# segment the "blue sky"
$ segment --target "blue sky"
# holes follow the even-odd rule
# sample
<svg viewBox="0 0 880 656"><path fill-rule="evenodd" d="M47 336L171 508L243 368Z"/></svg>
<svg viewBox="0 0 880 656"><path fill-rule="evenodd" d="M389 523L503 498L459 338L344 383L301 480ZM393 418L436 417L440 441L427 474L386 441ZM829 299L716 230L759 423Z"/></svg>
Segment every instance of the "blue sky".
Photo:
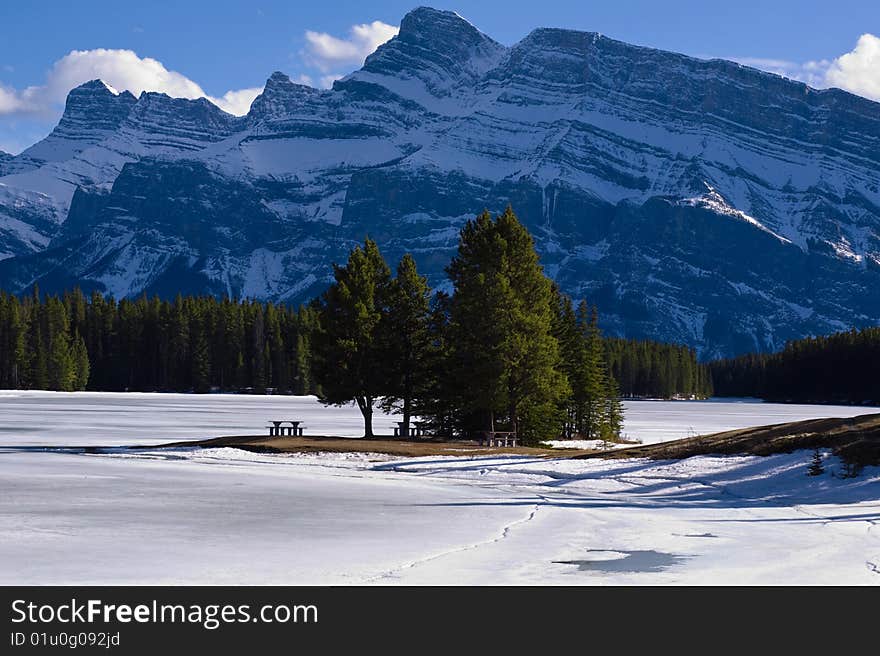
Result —
<svg viewBox="0 0 880 656"><path fill-rule="evenodd" d="M250 0L244 3L227 0L156 0L134 3L102 0L52 1L2 0L0 20L0 149L16 152L45 135L57 121L67 90L88 78L103 77L115 86L165 91L172 95L211 97L225 108L241 114L272 71L279 70L314 86L327 86L334 78L357 68L366 54L390 35L415 2ZM880 2L839 0L835 3L777 0L727 2L623 0L605 1L545 0L527 3L493 0L472 1L436 2L434 7L455 10L489 35L505 44L515 43L535 27L552 26L600 32L625 41L705 57L726 57L806 81L816 86L838 86L880 100L880 38Z"/></svg>

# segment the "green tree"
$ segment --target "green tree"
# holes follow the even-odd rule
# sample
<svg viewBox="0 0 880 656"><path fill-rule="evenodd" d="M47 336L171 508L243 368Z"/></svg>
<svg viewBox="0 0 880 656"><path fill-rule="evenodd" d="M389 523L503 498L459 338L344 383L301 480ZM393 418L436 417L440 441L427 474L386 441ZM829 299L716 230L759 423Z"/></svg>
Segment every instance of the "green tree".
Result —
<svg viewBox="0 0 880 656"><path fill-rule="evenodd" d="M432 337L430 330L430 290L426 278L418 274L415 260L407 253L399 263L396 277L389 285L387 311L380 322L379 329L381 336L386 378L381 406L385 412L402 411L404 435L409 435L410 423L415 403L431 385L429 378Z"/></svg>
<svg viewBox="0 0 880 656"><path fill-rule="evenodd" d="M564 422L558 403L567 393L568 385L560 366L558 341L552 332L554 308L551 283L543 273L531 236L509 207L494 220L486 211L462 228L458 253L447 269L454 288L450 310L451 356L463 407L484 418L484 427L494 431L496 417L505 417L512 431L532 443L559 433Z"/></svg>
<svg viewBox="0 0 880 656"><path fill-rule="evenodd" d="M606 381L606 388L604 394L605 399L604 404L604 420L602 426L601 438L606 442L616 442L620 440L622 430L624 415L624 407L620 397L619 385L613 375L609 374Z"/></svg>
<svg viewBox="0 0 880 656"><path fill-rule="evenodd" d="M47 383L49 389L60 391L73 391L75 387L76 375L74 360L71 352L68 315L65 307L61 301L55 297L48 297L44 306L46 349L48 354L47 365Z"/></svg>
<svg viewBox="0 0 880 656"><path fill-rule="evenodd" d="M85 390L87 386L90 374L90 364L85 342L81 335L77 332L72 340L71 355L73 362L75 375L74 378L74 390Z"/></svg>
<svg viewBox="0 0 880 656"><path fill-rule="evenodd" d="M823 465L822 456L819 448L815 448L808 469L808 475L813 476L817 476L823 474L825 470Z"/></svg>
<svg viewBox="0 0 880 656"><path fill-rule="evenodd" d="M355 401L364 417L364 437L373 437L372 422L373 404L383 393L386 381L384 369L386 365L378 329L387 308L391 274L375 242L367 238L363 246L352 250L345 266L334 265L334 282L322 296L319 313L319 329L315 335L313 349L315 357L314 374L321 387L319 399L324 404L340 406Z"/></svg>
<svg viewBox="0 0 880 656"><path fill-rule="evenodd" d="M580 425L582 414L579 410L576 400L582 380L584 353L585 345L578 323L575 311L570 297L561 293L557 286L553 285L552 291L554 299L555 311L553 333L559 345L561 362L560 366L569 384L569 393L561 400L562 410L565 415L565 421L562 433L565 438L572 438Z"/></svg>

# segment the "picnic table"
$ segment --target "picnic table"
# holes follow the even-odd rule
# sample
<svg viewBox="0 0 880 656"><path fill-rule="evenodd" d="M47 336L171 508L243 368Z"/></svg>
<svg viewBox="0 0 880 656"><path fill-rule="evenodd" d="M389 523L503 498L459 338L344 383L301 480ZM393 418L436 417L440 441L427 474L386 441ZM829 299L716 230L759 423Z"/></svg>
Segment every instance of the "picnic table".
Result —
<svg viewBox="0 0 880 656"><path fill-rule="evenodd" d="M396 427L394 427L394 437L423 437L427 436L427 432L428 422L420 421L410 422L410 428L408 433L406 430L404 421L398 421Z"/></svg>
<svg viewBox="0 0 880 656"><path fill-rule="evenodd" d="M267 427L269 431L269 436L281 436L285 435L294 436L303 436L303 426L301 426L302 421L292 420L270 420L271 426ZM288 426L283 424L290 424Z"/></svg>
<svg viewBox="0 0 880 656"><path fill-rule="evenodd" d="M485 443L491 447L496 446L513 447L517 447L517 436L516 432L510 431L484 431L480 433L479 444L481 447Z"/></svg>

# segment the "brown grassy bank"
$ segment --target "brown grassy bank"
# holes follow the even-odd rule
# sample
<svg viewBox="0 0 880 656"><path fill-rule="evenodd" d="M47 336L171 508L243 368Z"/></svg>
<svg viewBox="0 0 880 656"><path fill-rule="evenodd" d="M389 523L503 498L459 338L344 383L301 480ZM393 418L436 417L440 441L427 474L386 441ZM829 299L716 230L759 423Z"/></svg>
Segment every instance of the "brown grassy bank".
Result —
<svg viewBox="0 0 880 656"><path fill-rule="evenodd" d="M823 418L733 430L650 445L643 445L607 451L524 447L508 448L482 447L470 441L406 440L380 436L371 439L328 436L279 437L259 436L228 436L196 441L187 441L165 444L161 447L233 447L263 453L313 453L318 452L355 453L376 453L404 457L443 456L476 456L500 454L512 454L564 458L626 458L681 459L699 455L767 455L790 452L800 449L828 448L846 461L858 465L880 465L880 413L849 418Z"/></svg>
<svg viewBox="0 0 880 656"><path fill-rule="evenodd" d="M679 459L700 455L718 454L723 455L745 454L762 455L791 452L800 449L827 448L846 461L858 465L880 465L880 413L846 418L823 418L734 430L672 441L658 444L638 446L609 452L581 454L575 457L627 458L640 457L656 459Z"/></svg>
<svg viewBox="0 0 880 656"><path fill-rule="evenodd" d="M547 448L519 447L482 447L473 442L464 441L416 440L394 439L380 436L370 439L327 436L280 437L258 436L228 436L204 440L179 442L160 445L164 447L232 447L259 452L272 453L356 452L361 453L377 453L405 457L438 456L470 456L500 454L517 454L521 455L566 457L574 455L585 455L593 452L588 450L562 450Z"/></svg>

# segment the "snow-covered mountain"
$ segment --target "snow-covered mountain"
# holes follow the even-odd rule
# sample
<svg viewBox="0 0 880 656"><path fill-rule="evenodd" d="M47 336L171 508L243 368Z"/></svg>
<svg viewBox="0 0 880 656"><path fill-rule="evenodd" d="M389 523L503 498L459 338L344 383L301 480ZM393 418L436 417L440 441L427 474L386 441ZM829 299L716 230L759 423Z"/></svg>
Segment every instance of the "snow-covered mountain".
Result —
<svg viewBox="0 0 880 656"><path fill-rule="evenodd" d="M245 117L232 117L209 103L144 92L138 99L94 81L71 91L64 116L53 134L15 158L0 160L0 287L24 292L37 282L44 291L78 285L123 296L147 293L205 292L295 302L310 298L328 283L331 261L341 261L353 243L370 234L391 260L410 250L436 286L444 284L443 268L454 251L461 223L485 207L498 212L509 202L534 235L546 269L568 293L598 303L605 328L613 333L690 343L706 356L780 347L786 339L880 322L880 104L837 90L814 90L800 83L722 60L707 61L622 43L594 33L539 28L511 48L501 45L455 14L421 7L403 17L399 34L369 57L362 68L323 91L296 84L281 72L273 74Z"/></svg>

